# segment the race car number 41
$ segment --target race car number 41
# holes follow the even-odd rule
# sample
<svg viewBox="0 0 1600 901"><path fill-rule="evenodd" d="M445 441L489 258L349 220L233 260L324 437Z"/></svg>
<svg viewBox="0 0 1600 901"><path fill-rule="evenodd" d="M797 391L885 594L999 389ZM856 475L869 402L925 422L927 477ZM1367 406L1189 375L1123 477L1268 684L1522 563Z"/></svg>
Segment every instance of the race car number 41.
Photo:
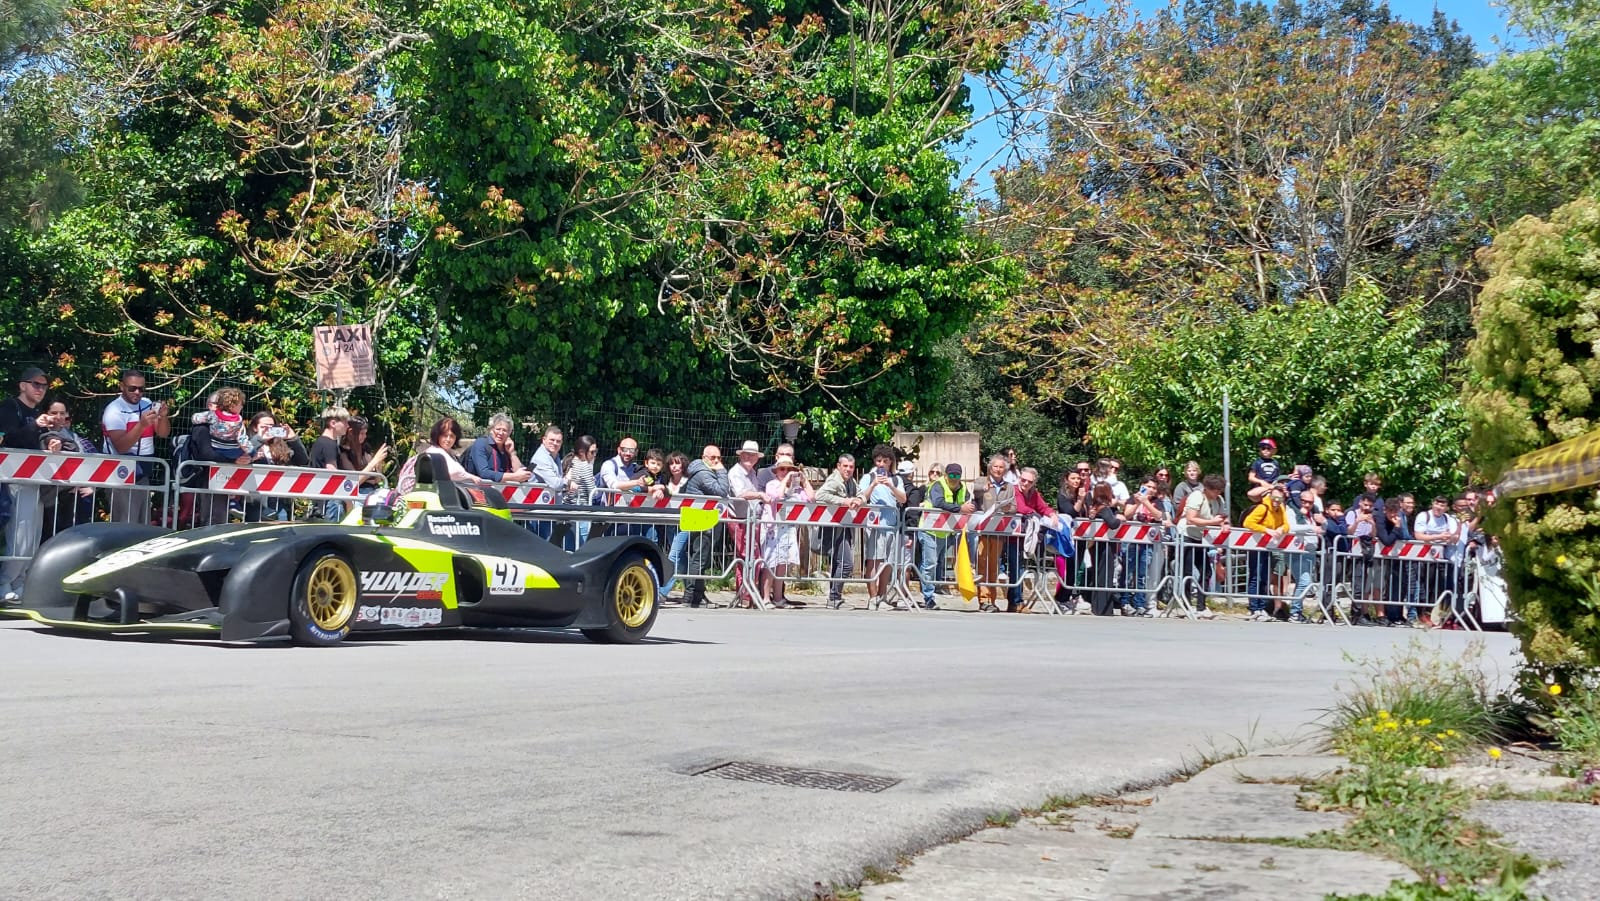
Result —
<svg viewBox="0 0 1600 901"><path fill-rule="evenodd" d="M485 563L489 573L489 594L494 595L520 595L526 592L526 568L519 562L503 558L496 558Z"/></svg>

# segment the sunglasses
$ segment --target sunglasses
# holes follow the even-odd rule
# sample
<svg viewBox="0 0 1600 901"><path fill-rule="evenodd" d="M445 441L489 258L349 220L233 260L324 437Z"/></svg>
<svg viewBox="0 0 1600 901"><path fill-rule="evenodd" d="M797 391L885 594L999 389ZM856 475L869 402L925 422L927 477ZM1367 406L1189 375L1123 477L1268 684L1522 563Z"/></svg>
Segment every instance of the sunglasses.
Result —
<svg viewBox="0 0 1600 901"><path fill-rule="evenodd" d="M48 382L36 380L27 380L25 383L33 386L37 388L44 389L48 388Z"/></svg>
<svg viewBox="0 0 1600 901"><path fill-rule="evenodd" d="M145 386L141 385L135 386L125 385L121 387L124 392L141 393L145 391Z"/></svg>

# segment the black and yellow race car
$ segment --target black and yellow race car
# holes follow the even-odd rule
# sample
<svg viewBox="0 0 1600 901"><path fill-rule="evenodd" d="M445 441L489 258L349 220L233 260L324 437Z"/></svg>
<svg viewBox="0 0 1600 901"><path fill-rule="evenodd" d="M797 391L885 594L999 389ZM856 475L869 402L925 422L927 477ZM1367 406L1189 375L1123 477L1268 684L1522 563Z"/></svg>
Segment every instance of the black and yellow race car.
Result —
<svg viewBox="0 0 1600 901"><path fill-rule="evenodd" d="M82 525L57 534L38 552L30 568L20 606L3 611L53 627L125 634L174 633L232 641L287 639L310 645L334 645L353 633L464 627L576 628L593 641L631 643L643 640L656 620L658 584L671 573L660 547L641 536L619 535L596 538L570 553L514 522L501 496L447 482L435 485L428 453L417 460L418 489L401 497L388 493L336 523L229 524L176 532L150 526L104 523Z"/></svg>

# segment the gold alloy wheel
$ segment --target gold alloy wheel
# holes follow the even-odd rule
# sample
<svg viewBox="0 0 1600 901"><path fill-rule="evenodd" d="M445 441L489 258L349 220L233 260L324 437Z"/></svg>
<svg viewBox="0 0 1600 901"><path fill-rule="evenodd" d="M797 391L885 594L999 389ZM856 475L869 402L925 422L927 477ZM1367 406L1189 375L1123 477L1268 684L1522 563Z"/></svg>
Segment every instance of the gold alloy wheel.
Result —
<svg viewBox="0 0 1600 901"><path fill-rule="evenodd" d="M618 617L623 626L632 630L643 626L648 619L655 601L655 588L649 571L643 563L634 563L625 568L618 578L615 601Z"/></svg>
<svg viewBox="0 0 1600 901"><path fill-rule="evenodd" d="M357 594L355 576L349 564L339 557L327 556L318 561L307 582L307 610L313 623L320 628L333 633L346 628L355 609Z"/></svg>

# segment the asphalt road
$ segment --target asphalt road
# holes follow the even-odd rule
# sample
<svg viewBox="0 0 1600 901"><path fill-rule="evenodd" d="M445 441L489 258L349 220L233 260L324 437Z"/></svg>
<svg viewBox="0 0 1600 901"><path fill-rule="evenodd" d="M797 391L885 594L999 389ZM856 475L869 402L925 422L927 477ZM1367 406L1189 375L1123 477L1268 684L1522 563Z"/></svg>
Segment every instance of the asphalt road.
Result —
<svg viewBox="0 0 1600 901"><path fill-rule="evenodd" d="M1329 704L1336 682L1352 668L1340 652L1382 653L1418 634L1399 630L1000 615L665 610L649 645L611 648L560 635L367 641L330 649L240 647L64 637L21 623L0 625L0 898L330 898L747 899L809 897L812 882L840 880L969 829L994 810L1166 776L1205 753L1295 733ZM690 774L732 759L902 779L883 793L852 793L732 781ZM1490 660L1511 665L1511 639L1490 635ZM1422 639L1456 649L1468 640L1461 633L1433 633Z"/></svg>

